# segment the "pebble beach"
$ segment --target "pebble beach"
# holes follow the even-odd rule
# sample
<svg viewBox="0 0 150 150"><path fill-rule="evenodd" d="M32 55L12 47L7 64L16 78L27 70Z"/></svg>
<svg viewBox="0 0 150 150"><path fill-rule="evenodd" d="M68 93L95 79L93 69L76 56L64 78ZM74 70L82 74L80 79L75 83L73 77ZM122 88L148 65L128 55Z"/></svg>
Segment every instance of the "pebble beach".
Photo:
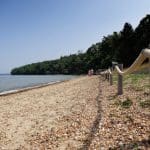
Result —
<svg viewBox="0 0 150 150"><path fill-rule="evenodd" d="M114 86L108 86L108 82L98 76L83 76L67 81L27 91L19 93L2 96L0 96L0 150L45 150L49 149L54 150L95 150L120 149L120 147L124 145L124 149L132 149L134 145L138 145L142 149L150 149L150 114L144 114L135 108L134 106L127 110L123 110L117 107L110 98L116 92ZM124 95L117 98L122 99Z"/></svg>

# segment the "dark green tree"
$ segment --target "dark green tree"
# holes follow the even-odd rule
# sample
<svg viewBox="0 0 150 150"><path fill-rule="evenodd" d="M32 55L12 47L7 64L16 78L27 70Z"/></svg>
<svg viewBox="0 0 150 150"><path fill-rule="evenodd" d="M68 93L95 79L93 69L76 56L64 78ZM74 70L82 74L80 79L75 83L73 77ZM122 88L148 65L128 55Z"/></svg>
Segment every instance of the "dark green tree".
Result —
<svg viewBox="0 0 150 150"><path fill-rule="evenodd" d="M127 67L132 64L133 60L134 62L134 56L133 58L134 53L133 49L134 43L134 31L131 24L127 23L126 22L123 29L120 33L120 37L121 35L119 42L120 44L118 48L119 48L118 50L119 54L118 56L121 62L122 63L123 63L125 67Z"/></svg>

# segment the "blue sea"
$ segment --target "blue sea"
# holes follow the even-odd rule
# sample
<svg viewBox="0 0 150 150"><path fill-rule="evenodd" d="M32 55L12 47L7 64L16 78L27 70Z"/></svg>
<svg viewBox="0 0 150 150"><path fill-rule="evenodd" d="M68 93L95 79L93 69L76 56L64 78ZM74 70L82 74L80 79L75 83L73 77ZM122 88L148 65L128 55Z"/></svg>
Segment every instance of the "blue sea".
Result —
<svg viewBox="0 0 150 150"><path fill-rule="evenodd" d="M22 89L23 88L36 86L45 84L49 83L53 83L61 81L69 80L77 77L78 76L70 75L18 75L20 76L16 75L1 75L0 73L0 93L3 92L14 90Z"/></svg>

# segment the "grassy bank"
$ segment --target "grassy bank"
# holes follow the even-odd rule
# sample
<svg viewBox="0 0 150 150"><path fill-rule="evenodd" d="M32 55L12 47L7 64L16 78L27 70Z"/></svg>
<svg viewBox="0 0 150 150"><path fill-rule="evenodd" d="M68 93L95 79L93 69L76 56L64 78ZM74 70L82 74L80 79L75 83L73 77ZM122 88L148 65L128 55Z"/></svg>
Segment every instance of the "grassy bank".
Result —
<svg viewBox="0 0 150 150"><path fill-rule="evenodd" d="M130 98L129 97L133 95L137 95L136 98L138 105L143 108L149 108L150 110L150 74L148 73L133 73L135 74L130 74L123 76L123 89L126 91L130 91L128 92L132 95L128 95L130 96L126 98L129 103ZM116 73L113 77L113 80L116 87L117 85L117 80L118 78Z"/></svg>

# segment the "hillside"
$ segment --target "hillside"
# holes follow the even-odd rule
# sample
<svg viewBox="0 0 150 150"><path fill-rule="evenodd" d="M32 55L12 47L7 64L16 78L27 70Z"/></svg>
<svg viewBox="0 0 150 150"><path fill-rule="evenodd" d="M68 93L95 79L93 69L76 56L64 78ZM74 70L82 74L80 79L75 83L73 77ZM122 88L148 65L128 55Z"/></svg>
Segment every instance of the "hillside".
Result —
<svg viewBox="0 0 150 150"><path fill-rule="evenodd" d="M119 32L115 32L112 34L103 37L102 41L92 45L93 46L89 47L85 53L83 53L80 51L76 54L72 54L68 56L64 56L59 59L55 60L40 62L32 64L30 64L16 68L12 69L11 74L15 75L16 74L20 75L21 74L75 74L83 74L87 73L88 70L92 68L96 70L100 68L108 68L108 66L111 66L112 61L116 61L124 64L124 67L129 67L141 51L143 48L147 48L149 46L150 42L150 15L148 14L147 16L142 19L141 20L138 26L134 29L130 23L125 23L123 29Z"/></svg>

